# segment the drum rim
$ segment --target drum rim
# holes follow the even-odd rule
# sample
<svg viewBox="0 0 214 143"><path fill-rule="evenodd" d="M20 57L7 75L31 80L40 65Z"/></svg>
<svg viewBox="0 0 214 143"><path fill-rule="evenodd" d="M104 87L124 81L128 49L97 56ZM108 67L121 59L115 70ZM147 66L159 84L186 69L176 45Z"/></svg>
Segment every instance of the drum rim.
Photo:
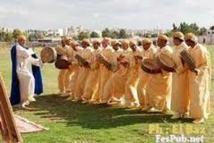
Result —
<svg viewBox="0 0 214 143"><path fill-rule="evenodd" d="M57 61L56 59L55 66L57 69L68 69L71 64L70 62L63 59L58 59ZM63 60L64 64L67 64L64 66L60 66L57 64L61 61L62 62Z"/></svg>
<svg viewBox="0 0 214 143"><path fill-rule="evenodd" d="M182 50L180 53L181 59L187 64L188 68L192 70L196 68L193 67L196 67L194 59L193 59L188 51L189 50ZM189 56L188 58L192 60L193 64L189 63L182 53L184 53L185 52L185 53L190 55Z"/></svg>
<svg viewBox="0 0 214 143"><path fill-rule="evenodd" d="M144 61L141 65L141 69L147 73L154 74L156 74L161 73L161 69L160 68L158 69L154 69L152 70L148 68L145 66L144 65Z"/></svg>
<svg viewBox="0 0 214 143"><path fill-rule="evenodd" d="M160 54L157 58L157 61L161 68L162 69L169 72L174 72L176 70L173 68L168 66L161 61L160 56ZM175 63L174 62L174 64L175 64Z"/></svg>
<svg viewBox="0 0 214 143"><path fill-rule="evenodd" d="M55 49L52 47L45 47L41 50L40 54L41 60L45 63L54 63L55 62L57 57L57 53ZM45 62L41 59L43 59L42 56L42 51L46 50L47 49L51 49L51 50L53 54L53 59L49 61L45 61Z"/></svg>

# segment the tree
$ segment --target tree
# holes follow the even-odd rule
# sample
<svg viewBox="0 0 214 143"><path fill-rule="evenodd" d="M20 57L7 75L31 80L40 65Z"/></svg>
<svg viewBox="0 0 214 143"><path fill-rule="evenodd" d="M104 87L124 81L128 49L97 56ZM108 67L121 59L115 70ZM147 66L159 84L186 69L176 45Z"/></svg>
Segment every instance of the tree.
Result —
<svg viewBox="0 0 214 143"><path fill-rule="evenodd" d="M157 33L153 33L152 35L151 33L151 37L154 38L158 37L158 34Z"/></svg>
<svg viewBox="0 0 214 143"><path fill-rule="evenodd" d="M37 31L34 32L29 34L28 37L29 41L33 41L38 40L44 38L44 33Z"/></svg>
<svg viewBox="0 0 214 143"><path fill-rule="evenodd" d="M7 42L11 42L13 40L13 36L11 32L7 32L1 31L0 34L0 41Z"/></svg>
<svg viewBox="0 0 214 143"><path fill-rule="evenodd" d="M78 40L78 36L74 35L76 36L72 36L73 39L77 41Z"/></svg>
<svg viewBox="0 0 214 143"><path fill-rule="evenodd" d="M198 25L195 23L193 23L189 24L185 22L184 22L180 23L179 27L177 27L174 23L171 31L171 32L180 31L185 34L191 32L197 35L201 32L198 30L200 30Z"/></svg>
<svg viewBox="0 0 214 143"><path fill-rule="evenodd" d="M191 32L196 34L197 36L199 34L199 30L200 30L199 26L195 23L193 23L188 26L190 27L188 32Z"/></svg>
<svg viewBox="0 0 214 143"><path fill-rule="evenodd" d="M13 36L11 32L7 32L9 33L6 33L4 41L9 42L11 42L13 40Z"/></svg>
<svg viewBox="0 0 214 143"><path fill-rule="evenodd" d="M121 29L119 32L119 38L124 39L128 38L129 36L126 31L125 29Z"/></svg>
<svg viewBox="0 0 214 143"><path fill-rule="evenodd" d="M172 37L174 31L168 31L165 33L163 33L169 37Z"/></svg>
<svg viewBox="0 0 214 143"><path fill-rule="evenodd" d="M119 32L118 31L115 31L111 32L111 38L114 39L118 39L119 37Z"/></svg>
<svg viewBox="0 0 214 143"><path fill-rule="evenodd" d="M180 31L185 34L189 32L190 31L190 27L187 23L183 22L184 23L180 23L179 30Z"/></svg>
<svg viewBox="0 0 214 143"><path fill-rule="evenodd" d="M151 34L149 33L145 33L144 32L143 37L150 38L151 38Z"/></svg>
<svg viewBox="0 0 214 143"><path fill-rule="evenodd" d="M203 28L200 28L199 33L199 35L203 35L206 34L207 30L205 27L201 27Z"/></svg>
<svg viewBox="0 0 214 143"><path fill-rule="evenodd" d="M136 35L140 37L144 36L143 35L141 32L137 32Z"/></svg>
<svg viewBox="0 0 214 143"><path fill-rule="evenodd" d="M111 31L107 28L105 28L102 32L102 37L111 37Z"/></svg>
<svg viewBox="0 0 214 143"><path fill-rule="evenodd" d="M173 23L173 27L172 31L174 31L174 32L178 30L178 27L174 24L176 23Z"/></svg>
<svg viewBox="0 0 214 143"><path fill-rule="evenodd" d="M0 34L0 41L4 41L5 40L6 32L1 31Z"/></svg>
<svg viewBox="0 0 214 143"><path fill-rule="evenodd" d="M80 32L78 36L78 39L81 40L90 38L90 36L89 32Z"/></svg>
<svg viewBox="0 0 214 143"><path fill-rule="evenodd" d="M12 34L13 36L12 35L13 39L17 39L19 35L24 34L18 29L14 29Z"/></svg>
<svg viewBox="0 0 214 143"><path fill-rule="evenodd" d="M92 33L91 31L90 37L93 38L99 38L100 36L98 33L93 31Z"/></svg>
<svg viewBox="0 0 214 143"><path fill-rule="evenodd" d="M32 33L28 35L28 40L31 41L32 41L36 40L35 35L36 34Z"/></svg>

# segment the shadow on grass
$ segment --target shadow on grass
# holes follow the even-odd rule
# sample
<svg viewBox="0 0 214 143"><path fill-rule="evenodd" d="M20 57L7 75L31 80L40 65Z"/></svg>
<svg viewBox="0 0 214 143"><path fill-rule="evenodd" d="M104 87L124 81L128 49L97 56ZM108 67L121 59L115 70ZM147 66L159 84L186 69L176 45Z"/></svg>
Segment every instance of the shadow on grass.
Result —
<svg viewBox="0 0 214 143"><path fill-rule="evenodd" d="M141 124L156 123L164 123L187 122L191 122L188 119L184 120L170 120L171 115L166 115L158 113L144 113L139 110L132 110L123 108L115 107L109 107L105 106L88 104L76 103L69 101L67 101L65 97L61 97L57 95L46 95L44 96L37 97L37 102L31 103L30 107L36 109L36 111L33 111L35 115L39 116L42 118L47 118L56 122L65 122L69 126L80 126L83 128L97 129L104 128L114 128L119 126L123 126L136 124L141 123Z"/></svg>

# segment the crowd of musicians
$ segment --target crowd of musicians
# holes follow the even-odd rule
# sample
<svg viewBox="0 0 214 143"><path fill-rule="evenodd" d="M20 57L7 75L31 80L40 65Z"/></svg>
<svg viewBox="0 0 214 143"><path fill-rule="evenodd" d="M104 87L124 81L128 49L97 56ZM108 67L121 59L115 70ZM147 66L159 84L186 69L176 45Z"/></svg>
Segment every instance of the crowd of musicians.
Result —
<svg viewBox="0 0 214 143"><path fill-rule="evenodd" d="M165 35L159 35L156 41L156 45L150 38L143 38L140 42L133 39L116 40L114 39L104 38L101 40L90 40L86 39L79 42L67 37L62 38L62 47L56 48L60 57L68 60L70 64L67 69L60 69L58 77L58 84L61 97L62 96L69 96L68 99L74 102L78 101L83 103L117 105L132 108L138 107L139 108L146 112L155 109L163 113L167 113L170 109L174 113L172 117L173 119L182 118L192 118L194 123L202 123L208 118L210 97L209 91L211 67L209 54L207 48L198 43L197 37L192 32L185 35L180 32L175 32L171 39ZM150 73L142 69L142 62L148 59L154 59L163 54L171 58L174 65L173 67L174 71L167 71L161 68L158 72ZM187 63L181 58L181 52L185 49L194 61L195 66L194 69L189 67ZM171 46L169 45L170 41L174 44Z"/></svg>

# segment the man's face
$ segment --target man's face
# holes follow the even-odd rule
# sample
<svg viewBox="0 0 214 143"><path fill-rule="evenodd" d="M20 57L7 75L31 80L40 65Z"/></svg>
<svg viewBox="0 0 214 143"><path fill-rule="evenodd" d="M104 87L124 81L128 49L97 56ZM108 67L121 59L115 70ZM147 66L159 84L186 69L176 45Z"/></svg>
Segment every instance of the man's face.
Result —
<svg viewBox="0 0 214 143"><path fill-rule="evenodd" d="M102 47L105 48L108 46L108 41L104 40L103 42L102 40Z"/></svg>
<svg viewBox="0 0 214 143"><path fill-rule="evenodd" d="M129 47L130 46L126 43L122 43L122 49L127 50Z"/></svg>
<svg viewBox="0 0 214 143"><path fill-rule="evenodd" d="M68 45L72 44L71 43L71 39L67 39L66 41L65 39L65 44Z"/></svg>
<svg viewBox="0 0 214 143"><path fill-rule="evenodd" d="M185 43L189 46L193 48L195 46L195 42L194 42L190 40L185 40Z"/></svg>
<svg viewBox="0 0 214 143"><path fill-rule="evenodd" d="M161 48L166 46L167 41L166 40L158 39L157 42L157 46Z"/></svg>
<svg viewBox="0 0 214 143"><path fill-rule="evenodd" d="M98 42L97 42L93 43L93 45L94 49L98 49L100 45Z"/></svg>
<svg viewBox="0 0 214 143"><path fill-rule="evenodd" d="M143 44L143 46L144 50L146 50L150 48L151 44L152 43L147 43Z"/></svg>
<svg viewBox="0 0 214 143"><path fill-rule="evenodd" d="M25 37L21 37L23 38L19 39L18 43L22 46L24 46L26 42L26 38Z"/></svg>
<svg viewBox="0 0 214 143"><path fill-rule="evenodd" d="M134 44L130 44L130 48L135 51L136 49L136 45Z"/></svg>
<svg viewBox="0 0 214 143"><path fill-rule="evenodd" d="M118 44L114 44L116 45L112 46L115 51L117 51L119 49L119 45Z"/></svg>
<svg viewBox="0 0 214 143"><path fill-rule="evenodd" d="M88 47L88 43L84 42L82 42L82 46L84 49Z"/></svg>
<svg viewBox="0 0 214 143"><path fill-rule="evenodd" d="M175 46L177 46L181 44L183 42L177 38L173 38L173 42Z"/></svg>

